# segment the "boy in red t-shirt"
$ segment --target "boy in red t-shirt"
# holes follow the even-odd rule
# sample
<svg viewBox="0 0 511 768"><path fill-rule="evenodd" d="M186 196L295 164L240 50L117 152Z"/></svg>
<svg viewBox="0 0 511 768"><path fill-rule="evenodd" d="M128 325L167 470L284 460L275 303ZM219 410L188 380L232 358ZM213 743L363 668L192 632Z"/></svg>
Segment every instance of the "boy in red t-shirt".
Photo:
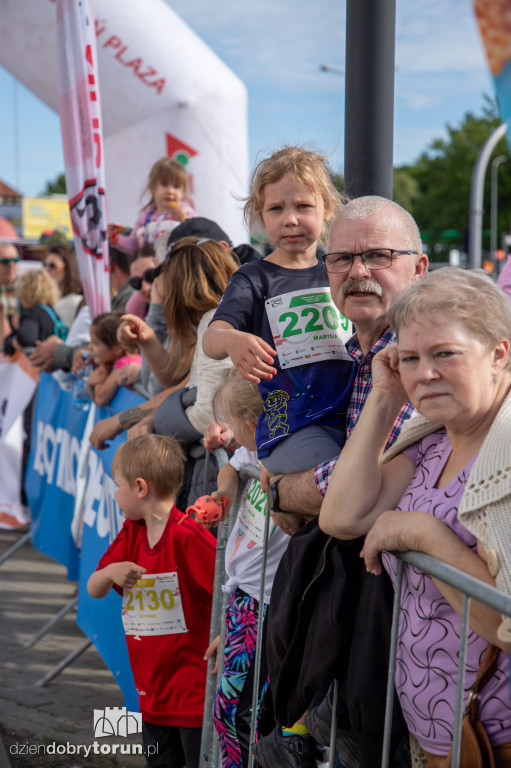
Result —
<svg viewBox="0 0 511 768"><path fill-rule="evenodd" d="M123 597L122 614L131 666L138 694L143 725L142 734L148 768L198 768L207 666L203 656L208 645L215 560L216 539L193 520L184 517L173 504L183 479L184 454L177 441L170 437L152 434L139 436L121 445L112 461L112 473L117 486L115 497L126 518L123 528L100 561L87 586L90 596L99 598L107 595L112 587Z"/></svg>

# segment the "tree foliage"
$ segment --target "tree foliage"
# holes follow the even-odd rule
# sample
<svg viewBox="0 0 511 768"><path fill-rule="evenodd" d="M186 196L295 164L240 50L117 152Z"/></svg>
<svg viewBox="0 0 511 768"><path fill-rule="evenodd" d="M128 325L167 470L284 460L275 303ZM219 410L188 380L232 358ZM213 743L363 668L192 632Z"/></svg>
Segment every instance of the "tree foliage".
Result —
<svg viewBox="0 0 511 768"><path fill-rule="evenodd" d="M447 137L435 139L413 165L402 166L396 169L395 178L400 180L403 173L415 182L417 188L411 192L410 204L402 203L414 216L430 247L430 257L443 259L449 247L458 247L465 251L469 219L471 180L474 164L486 140L501 122L496 105L486 96L481 115L477 116L470 112L465 114L459 126L446 125ZM498 193L499 207L499 232L508 231L511 212L511 162L502 166L499 175ZM489 248L490 208L490 161L485 181L483 230L485 234L483 248ZM498 145L492 156L509 155L509 148L505 137ZM394 197L398 198L396 187Z"/></svg>
<svg viewBox="0 0 511 768"><path fill-rule="evenodd" d="M66 187L65 174L61 173L52 181L47 181L45 187L41 195L43 197L47 197L56 194L66 194Z"/></svg>
<svg viewBox="0 0 511 768"><path fill-rule="evenodd" d="M403 167L394 169L393 176L393 200L409 211L411 212L420 194L419 185L417 181L406 168Z"/></svg>

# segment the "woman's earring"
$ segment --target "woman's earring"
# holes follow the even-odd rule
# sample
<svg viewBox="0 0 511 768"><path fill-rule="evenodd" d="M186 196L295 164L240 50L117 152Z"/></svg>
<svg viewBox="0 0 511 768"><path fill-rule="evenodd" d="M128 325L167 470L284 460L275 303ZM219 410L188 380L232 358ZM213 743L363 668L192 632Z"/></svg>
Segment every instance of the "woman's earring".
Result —
<svg viewBox="0 0 511 768"><path fill-rule="evenodd" d="M495 385L498 381L497 377L494 376L492 380L492 381Z"/></svg>

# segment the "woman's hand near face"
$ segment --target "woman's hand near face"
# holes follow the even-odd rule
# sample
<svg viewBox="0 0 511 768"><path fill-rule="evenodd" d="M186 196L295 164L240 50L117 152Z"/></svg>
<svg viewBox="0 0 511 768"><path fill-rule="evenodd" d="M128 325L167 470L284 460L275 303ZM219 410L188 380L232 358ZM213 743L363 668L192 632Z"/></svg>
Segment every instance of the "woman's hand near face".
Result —
<svg viewBox="0 0 511 768"><path fill-rule="evenodd" d="M159 304L163 304L164 292L163 281L163 277L160 273L152 283L151 292L151 303Z"/></svg>
<svg viewBox="0 0 511 768"><path fill-rule="evenodd" d="M134 344L143 344L155 339L155 334L151 327L140 318L134 315L128 314L121 317L121 323L117 331L117 338L120 344L129 346Z"/></svg>
<svg viewBox="0 0 511 768"><path fill-rule="evenodd" d="M391 396L400 407L408 401L408 396L403 387L399 371L399 361L397 348L395 344L387 347L376 354L373 359L371 368L372 376L372 389L387 396Z"/></svg>

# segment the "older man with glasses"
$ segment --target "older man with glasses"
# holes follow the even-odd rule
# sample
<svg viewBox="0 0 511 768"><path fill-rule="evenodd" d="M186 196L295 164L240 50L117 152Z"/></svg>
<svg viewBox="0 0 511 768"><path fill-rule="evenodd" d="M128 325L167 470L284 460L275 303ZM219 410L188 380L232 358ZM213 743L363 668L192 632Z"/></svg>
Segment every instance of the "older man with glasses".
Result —
<svg viewBox="0 0 511 768"><path fill-rule="evenodd" d="M19 260L19 253L16 247L12 244L5 244L0 244L0 346L3 346L4 338L16 329L19 316L19 304L15 292L15 285L17 277L17 264Z"/></svg>
<svg viewBox="0 0 511 768"><path fill-rule="evenodd" d="M373 768L380 760L385 688L389 621L392 590L384 579L367 581L359 558L360 543L337 542L320 531L315 523L337 456L305 472L269 478L268 502L276 524L293 536L279 566L274 583L268 618L268 665L276 721L280 724L267 736L259 739L253 751L261 768L279 765L288 768L315 768L319 756L314 742L329 743L330 697L317 706L331 679L339 679L339 708L342 734L337 743L343 764L350 768ZM332 226L324 259L334 304L353 324L356 332L345 345L356 366L353 391L347 411L346 433L349 438L372 386L371 363L376 353L396 340L388 325L387 310L400 291L425 274L429 262L423 253L419 230L410 214L398 205L381 197L371 196L351 200L341 211ZM414 412L409 402L396 419L389 443L395 440L403 422ZM396 715L395 732L399 736L402 725Z"/></svg>

